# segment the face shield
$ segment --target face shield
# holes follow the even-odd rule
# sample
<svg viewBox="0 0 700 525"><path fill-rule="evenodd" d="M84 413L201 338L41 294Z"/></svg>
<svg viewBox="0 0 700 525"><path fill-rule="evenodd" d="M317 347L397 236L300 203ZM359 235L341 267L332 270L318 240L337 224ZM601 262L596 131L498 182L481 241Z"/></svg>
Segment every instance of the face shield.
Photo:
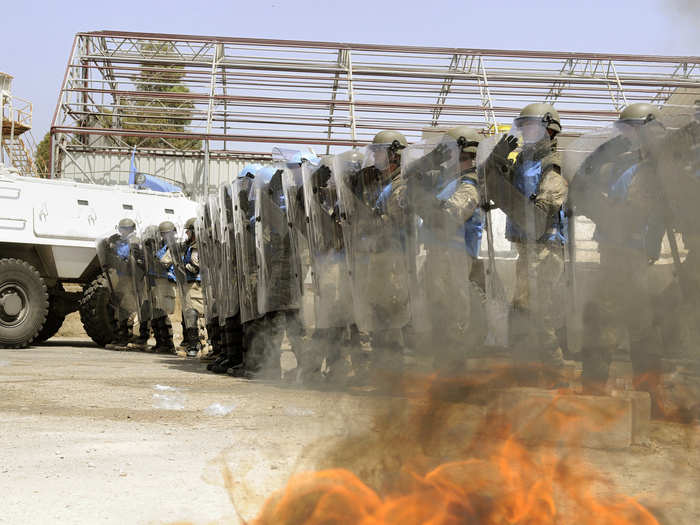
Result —
<svg viewBox="0 0 700 525"><path fill-rule="evenodd" d="M519 141L520 142L525 145L538 143L544 139L549 137L546 125L540 117L520 117L515 119L510 134L518 137Z"/></svg>

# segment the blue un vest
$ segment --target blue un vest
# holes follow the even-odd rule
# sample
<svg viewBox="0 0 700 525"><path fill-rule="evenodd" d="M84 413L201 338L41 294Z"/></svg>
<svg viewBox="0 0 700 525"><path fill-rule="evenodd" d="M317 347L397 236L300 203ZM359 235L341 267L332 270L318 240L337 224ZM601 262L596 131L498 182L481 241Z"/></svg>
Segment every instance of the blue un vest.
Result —
<svg viewBox="0 0 700 525"><path fill-rule="evenodd" d="M165 272L161 273L157 273L157 277L167 277L168 280L174 282L176 281L176 278L173 265L171 264ZM156 257L157 256L159 260L162 260L167 250L167 245L163 245L156 253Z"/></svg>
<svg viewBox="0 0 700 525"><path fill-rule="evenodd" d="M483 217L480 209L476 209L472 215L463 225L459 227L457 232L464 240L467 252L473 257L478 257L481 243L483 228ZM463 177L452 181L443 188L436 196L437 199L443 202L447 201L455 192L458 188L458 184L469 184L476 187L476 182L466 177Z"/></svg>
<svg viewBox="0 0 700 525"><path fill-rule="evenodd" d="M201 282L201 278L199 273L195 274L186 269L186 276L187 282ZM192 259L192 246L188 246L183 257L183 261L185 265L191 263Z"/></svg>
<svg viewBox="0 0 700 525"><path fill-rule="evenodd" d="M513 180L513 184L517 190L527 197L537 193L542 175L542 164L541 160L535 161L528 160L523 163L521 169L517 170ZM557 242L563 244L567 243L567 233L568 219L565 215L564 210L560 209L558 213L553 219L543 236L536 240L538 242ZM508 217L506 223L506 238L512 242L524 242L530 240L525 232Z"/></svg>

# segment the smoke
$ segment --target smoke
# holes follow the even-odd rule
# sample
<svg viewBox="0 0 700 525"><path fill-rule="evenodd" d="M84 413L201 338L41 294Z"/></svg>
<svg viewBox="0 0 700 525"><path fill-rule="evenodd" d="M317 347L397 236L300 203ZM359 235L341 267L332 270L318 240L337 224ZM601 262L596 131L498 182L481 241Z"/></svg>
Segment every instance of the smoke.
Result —
<svg viewBox="0 0 700 525"><path fill-rule="evenodd" d="M661 9L667 13L671 19L674 31L674 40L680 40L684 46L688 46L687 54L698 54L700 51L700 33L697 31L700 26L700 3L695 0L668 0L661 2Z"/></svg>

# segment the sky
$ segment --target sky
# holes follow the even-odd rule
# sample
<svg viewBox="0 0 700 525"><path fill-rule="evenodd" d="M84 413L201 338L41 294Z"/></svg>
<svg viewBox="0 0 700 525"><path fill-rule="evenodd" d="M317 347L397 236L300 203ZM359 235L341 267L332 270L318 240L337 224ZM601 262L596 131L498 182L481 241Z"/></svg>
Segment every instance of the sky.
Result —
<svg viewBox="0 0 700 525"><path fill-rule="evenodd" d="M4 48L0 54L0 70L14 76L13 94L34 104L34 135L39 141L49 128L74 35L80 31L117 30L220 36L313 40L321 41L484 48L669 55L700 55L700 0L599 0L577 1L566 0L474 1L352 0L265 0L249 1L122 0L115 2L71 0L61 2L52 0L15 2L0 0L3 4L0 40Z"/></svg>

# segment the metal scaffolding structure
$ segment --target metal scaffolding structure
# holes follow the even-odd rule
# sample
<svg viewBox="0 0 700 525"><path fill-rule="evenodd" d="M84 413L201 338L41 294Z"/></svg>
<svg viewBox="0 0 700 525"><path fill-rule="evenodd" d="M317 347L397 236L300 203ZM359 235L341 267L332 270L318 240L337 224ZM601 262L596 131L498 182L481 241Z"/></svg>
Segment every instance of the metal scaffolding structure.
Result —
<svg viewBox="0 0 700 525"><path fill-rule="evenodd" d="M401 130L412 141L419 140L426 129L468 124L489 133L510 122L523 106L534 101L554 102L561 115L565 136L574 136L614 119L624 104L643 101L669 108L675 95L700 93L700 57L632 55L399 46L99 31L76 34L52 122L52 176L58 176L77 153L104 152L126 153L135 147L144 155L204 156L206 166L211 155L239 160L268 153L273 143L320 147L317 153L329 153L341 147L366 144L379 129Z"/></svg>

